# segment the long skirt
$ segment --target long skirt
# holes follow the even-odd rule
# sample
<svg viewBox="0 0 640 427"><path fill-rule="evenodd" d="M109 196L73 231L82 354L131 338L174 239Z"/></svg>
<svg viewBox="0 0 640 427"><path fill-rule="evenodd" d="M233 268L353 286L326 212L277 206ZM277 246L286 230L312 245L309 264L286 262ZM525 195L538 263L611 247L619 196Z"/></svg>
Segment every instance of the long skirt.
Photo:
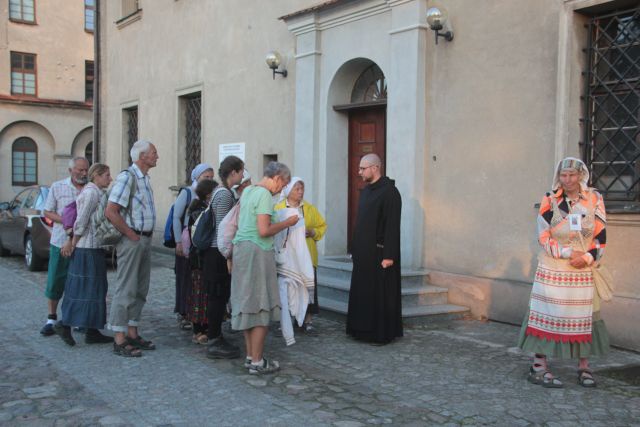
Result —
<svg viewBox="0 0 640 427"><path fill-rule="evenodd" d="M175 289L175 300L174 313L178 313L184 315L188 312L187 301L191 294L191 271L189 259L186 257L175 255L175 272L176 276Z"/></svg>
<svg viewBox="0 0 640 427"><path fill-rule="evenodd" d="M314 283L313 298L310 298L310 302L309 302L307 310L307 314L319 314L318 294L317 291L318 287L317 278L317 269L318 268L314 267Z"/></svg>
<svg viewBox="0 0 640 427"><path fill-rule="evenodd" d="M231 300L232 314L231 325L234 330L243 330L250 329L256 326L268 326L270 322L280 320L280 301L274 251L272 250L265 251L251 241L242 241L234 245L233 258L233 269L231 277Z"/></svg>
<svg viewBox="0 0 640 427"><path fill-rule="evenodd" d="M198 269L194 269L191 273L191 294L188 299L186 317L188 321L202 325L206 325L208 321L207 314L208 295L205 283L202 278L202 270Z"/></svg>
<svg viewBox="0 0 640 427"><path fill-rule="evenodd" d="M62 323L67 326L73 326L97 329L104 329L106 322L106 297L108 288L104 250L101 249L76 248L71 256L69 268L65 285L64 298L61 305L62 317Z"/></svg>

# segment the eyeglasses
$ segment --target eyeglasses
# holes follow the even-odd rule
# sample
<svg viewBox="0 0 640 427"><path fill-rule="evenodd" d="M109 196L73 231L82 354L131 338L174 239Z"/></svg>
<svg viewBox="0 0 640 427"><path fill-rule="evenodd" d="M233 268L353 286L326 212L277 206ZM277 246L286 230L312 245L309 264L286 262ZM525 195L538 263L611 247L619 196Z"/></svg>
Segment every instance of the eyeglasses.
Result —
<svg viewBox="0 0 640 427"><path fill-rule="evenodd" d="M361 166L357 169L361 172L367 169L378 165L370 165L368 166L363 167Z"/></svg>

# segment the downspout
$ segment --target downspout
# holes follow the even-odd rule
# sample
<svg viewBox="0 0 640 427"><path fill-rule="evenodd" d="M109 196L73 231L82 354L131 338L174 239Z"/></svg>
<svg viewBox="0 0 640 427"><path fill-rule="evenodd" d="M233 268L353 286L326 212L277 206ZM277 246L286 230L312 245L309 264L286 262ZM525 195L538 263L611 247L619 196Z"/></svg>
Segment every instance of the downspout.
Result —
<svg viewBox="0 0 640 427"><path fill-rule="evenodd" d="M100 151L101 145L100 143L101 117L100 87L101 65L100 32L100 0L96 0L94 12L95 13L94 20L94 70L93 93L93 163L96 163L100 161Z"/></svg>

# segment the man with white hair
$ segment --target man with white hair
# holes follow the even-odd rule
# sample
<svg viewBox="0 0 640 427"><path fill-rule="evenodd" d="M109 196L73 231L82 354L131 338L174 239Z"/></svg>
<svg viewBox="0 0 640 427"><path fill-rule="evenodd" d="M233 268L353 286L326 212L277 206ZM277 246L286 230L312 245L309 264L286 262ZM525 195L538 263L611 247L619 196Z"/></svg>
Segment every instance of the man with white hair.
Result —
<svg viewBox="0 0 640 427"><path fill-rule="evenodd" d="M156 219L153 193L147 171L156 166L159 157L155 146L148 141L140 140L131 147L130 154L133 163L129 168L118 175L111 190L105 216L123 236L116 248L118 259L116 279L116 286L111 305L109 319L109 328L114 331L114 353L122 356L137 357L142 355L141 350L154 350L156 345L138 335L138 327L142 309L145 303L149 288L150 274L151 241ZM133 188L133 197L129 197Z"/></svg>
<svg viewBox="0 0 640 427"><path fill-rule="evenodd" d="M51 186L43 209L45 217L54 222L50 240L50 251L45 295L48 300L48 308L49 312L47 322L39 332L46 337L55 334L54 325L57 320L57 307L60 299L62 298L68 270L69 260L61 255L61 249L67 241L67 236L62 225L62 214L65 207L74 201L79 193L88 181L87 175L89 166L87 159L83 157L77 157L69 160L69 177L55 182Z"/></svg>

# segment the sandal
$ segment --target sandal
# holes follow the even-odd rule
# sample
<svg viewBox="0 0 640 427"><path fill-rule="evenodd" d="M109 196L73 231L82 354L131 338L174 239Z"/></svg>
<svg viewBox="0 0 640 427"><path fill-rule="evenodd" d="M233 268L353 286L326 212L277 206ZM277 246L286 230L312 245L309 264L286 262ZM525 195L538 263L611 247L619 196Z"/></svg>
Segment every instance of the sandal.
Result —
<svg viewBox="0 0 640 427"><path fill-rule="evenodd" d="M113 353L120 356L127 357L141 357L142 353L139 349L131 345L125 340L122 344L118 344L114 341L113 348Z"/></svg>
<svg viewBox="0 0 640 427"><path fill-rule="evenodd" d="M578 384L582 386L587 388L591 388L596 387L596 382L593 376L593 372L589 369L578 369Z"/></svg>
<svg viewBox="0 0 640 427"><path fill-rule="evenodd" d="M155 350L156 348L155 344L150 341L144 339L139 335L135 338L134 338L127 336L127 342L134 347L143 350Z"/></svg>
<svg viewBox="0 0 640 427"><path fill-rule="evenodd" d="M179 322L179 328L182 330L189 331L187 330L192 330L193 326L192 323L187 320L181 320L183 321Z"/></svg>
<svg viewBox="0 0 640 427"><path fill-rule="evenodd" d="M540 385L546 388L563 388L564 386L562 382L558 378L554 377L550 371L546 370L542 370L536 371L531 367L528 375L527 380L533 384Z"/></svg>
<svg viewBox="0 0 640 427"><path fill-rule="evenodd" d="M204 333L197 333L199 334L194 334L192 338L192 342L196 344L206 345L208 342L208 338L206 334Z"/></svg>

